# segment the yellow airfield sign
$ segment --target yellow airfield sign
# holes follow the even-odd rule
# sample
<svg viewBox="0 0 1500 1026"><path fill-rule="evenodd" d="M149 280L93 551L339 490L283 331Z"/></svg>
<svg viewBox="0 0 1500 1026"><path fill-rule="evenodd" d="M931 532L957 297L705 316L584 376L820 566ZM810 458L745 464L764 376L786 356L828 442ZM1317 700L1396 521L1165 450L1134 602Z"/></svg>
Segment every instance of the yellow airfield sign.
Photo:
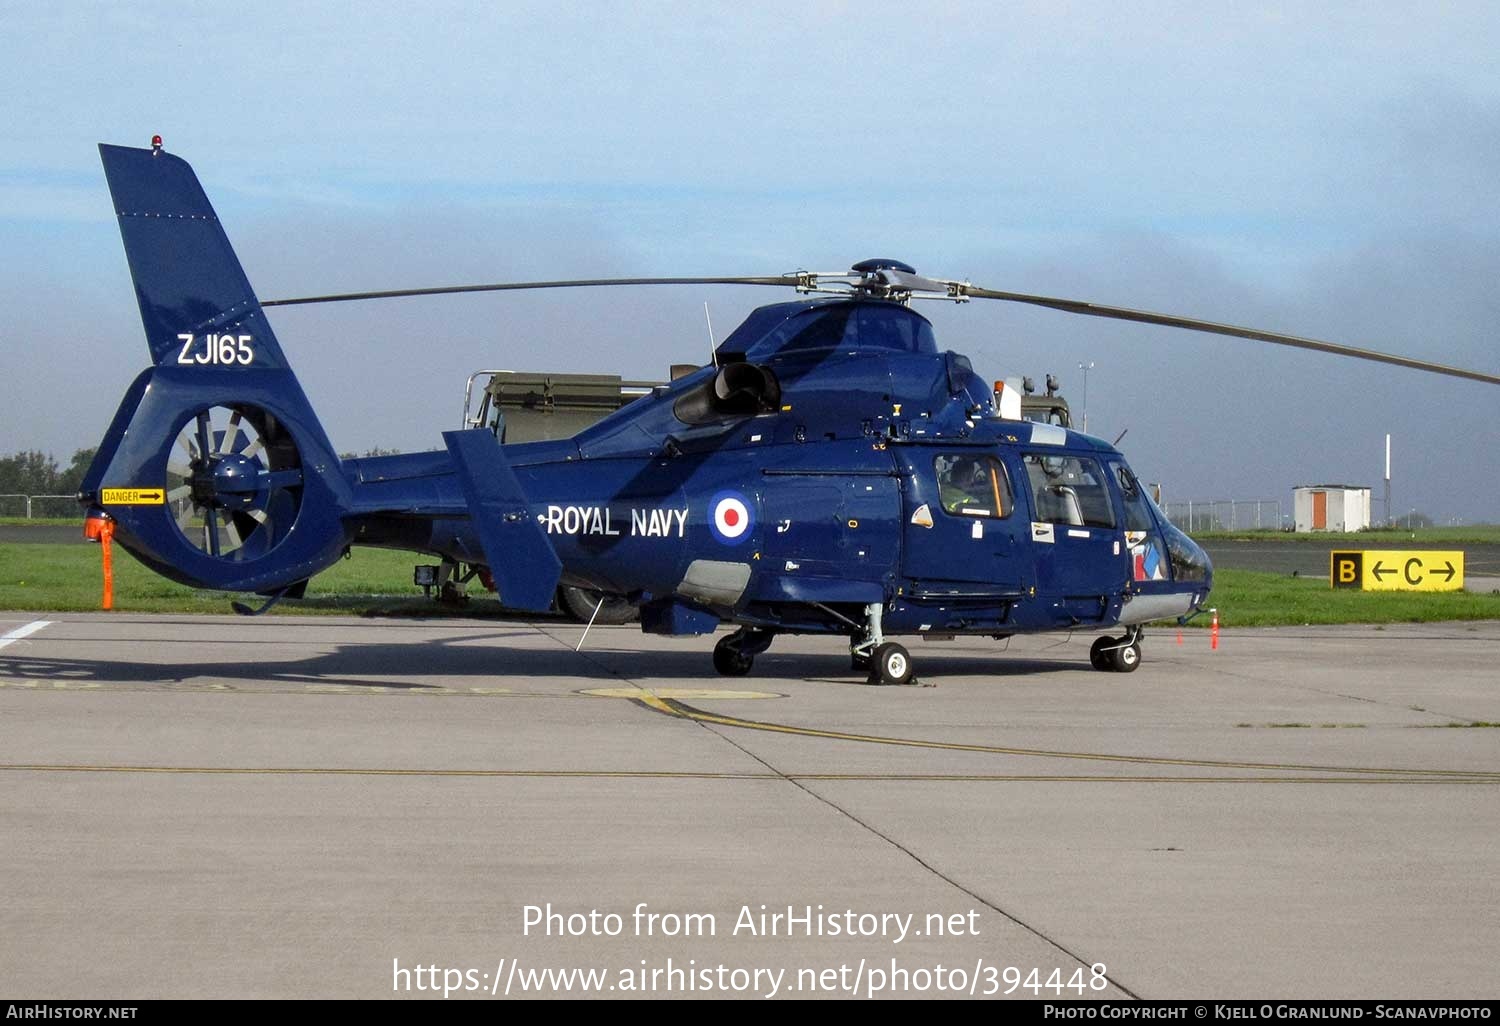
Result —
<svg viewBox="0 0 1500 1026"><path fill-rule="evenodd" d="M1383 550L1335 550L1330 553L1330 580L1332 588L1349 588L1370 591L1461 591L1464 584L1464 552L1458 551Z"/></svg>
<svg viewBox="0 0 1500 1026"><path fill-rule="evenodd" d="M160 505L165 503L165 488L106 488L102 490L101 499L103 505Z"/></svg>

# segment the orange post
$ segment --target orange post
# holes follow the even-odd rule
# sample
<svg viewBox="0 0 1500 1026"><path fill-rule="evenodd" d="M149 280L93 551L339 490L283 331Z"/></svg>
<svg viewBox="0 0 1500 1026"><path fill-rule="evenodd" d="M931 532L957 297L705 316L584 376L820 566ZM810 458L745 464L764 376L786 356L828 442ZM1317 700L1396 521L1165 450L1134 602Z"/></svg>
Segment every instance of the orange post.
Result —
<svg viewBox="0 0 1500 1026"><path fill-rule="evenodd" d="M107 611L113 609L113 573L111 541L114 530L114 521L106 515L87 517L84 527L85 536L88 540L100 542L101 546L103 581L102 608Z"/></svg>
<svg viewBox="0 0 1500 1026"><path fill-rule="evenodd" d="M1219 645L1219 620L1216 608L1211 610L1212 614L1211 629L1211 650L1217 650Z"/></svg>
<svg viewBox="0 0 1500 1026"><path fill-rule="evenodd" d="M104 556L104 609L114 609L114 553L110 553L110 538L114 538L114 520L105 520L103 529L99 533L99 545Z"/></svg>

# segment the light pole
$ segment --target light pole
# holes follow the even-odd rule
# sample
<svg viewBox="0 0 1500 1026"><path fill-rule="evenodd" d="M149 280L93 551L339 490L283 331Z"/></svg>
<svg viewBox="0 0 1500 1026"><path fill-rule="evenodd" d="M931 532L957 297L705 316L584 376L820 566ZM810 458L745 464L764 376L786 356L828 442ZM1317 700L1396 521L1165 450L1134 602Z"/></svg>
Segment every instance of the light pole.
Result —
<svg viewBox="0 0 1500 1026"><path fill-rule="evenodd" d="M1088 430L1087 409L1087 387L1088 371L1095 366L1094 362L1079 363L1079 367L1083 372L1083 391L1082 414L1082 429L1085 434Z"/></svg>

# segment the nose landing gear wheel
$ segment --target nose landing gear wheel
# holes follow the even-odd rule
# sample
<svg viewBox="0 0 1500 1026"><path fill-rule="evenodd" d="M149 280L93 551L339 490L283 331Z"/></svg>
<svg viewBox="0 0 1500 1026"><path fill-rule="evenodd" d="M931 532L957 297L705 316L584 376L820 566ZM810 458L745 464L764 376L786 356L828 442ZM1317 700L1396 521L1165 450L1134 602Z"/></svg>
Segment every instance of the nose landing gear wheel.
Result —
<svg viewBox="0 0 1500 1026"><path fill-rule="evenodd" d="M1141 650L1138 642L1133 642L1115 649L1111 654L1112 667L1115 671L1125 673L1132 672L1140 665L1141 657Z"/></svg>
<svg viewBox="0 0 1500 1026"><path fill-rule="evenodd" d="M908 652L901 644L890 642L879 645L874 651L869 681L873 685L905 685L911 682L913 674L913 666Z"/></svg>
<svg viewBox="0 0 1500 1026"><path fill-rule="evenodd" d="M1129 673L1138 668L1141 660L1140 632L1138 630L1119 638L1102 637L1095 640L1090 649L1090 663L1096 670Z"/></svg>

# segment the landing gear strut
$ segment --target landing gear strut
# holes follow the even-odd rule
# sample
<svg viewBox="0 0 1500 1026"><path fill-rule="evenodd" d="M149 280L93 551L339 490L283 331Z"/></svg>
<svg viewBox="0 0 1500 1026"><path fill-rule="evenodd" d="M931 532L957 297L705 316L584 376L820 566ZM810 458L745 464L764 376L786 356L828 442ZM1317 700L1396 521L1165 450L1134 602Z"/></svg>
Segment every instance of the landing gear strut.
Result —
<svg viewBox="0 0 1500 1026"><path fill-rule="evenodd" d="M1090 663L1097 670L1128 673L1133 671L1139 666L1141 659L1141 648L1140 643L1144 630L1139 626L1132 626L1126 635L1118 638L1101 637L1094 642L1090 650Z"/></svg>
<svg viewBox="0 0 1500 1026"><path fill-rule="evenodd" d="M908 652L901 644L884 641L881 629L882 606L877 602L866 606L866 623L864 633L851 643L851 664L853 669L869 671L868 683L872 685L915 685L912 662Z"/></svg>
<svg viewBox="0 0 1500 1026"><path fill-rule="evenodd" d="M754 656L767 650L775 635L774 631L758 628L744 627L717 642L713 652L713 663L717 672L726 676L743 676L749 673L753 665Z"/></svg>

